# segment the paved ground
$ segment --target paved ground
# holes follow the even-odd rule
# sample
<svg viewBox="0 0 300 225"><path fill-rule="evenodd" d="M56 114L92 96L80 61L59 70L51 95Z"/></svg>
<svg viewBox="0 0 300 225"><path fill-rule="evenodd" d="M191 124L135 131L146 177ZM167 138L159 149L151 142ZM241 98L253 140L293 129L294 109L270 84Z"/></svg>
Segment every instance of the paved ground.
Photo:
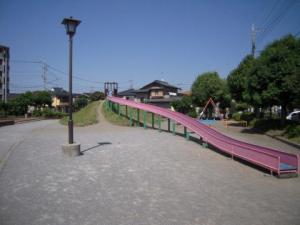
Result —
<svg viewBox="0 0 300 225"><path fill-rule="evenodd" d="M265 175L260 171L231 160L210 150L204 149L197 144L180 137L150 129L118 127L111 125L102 120L98 125L75 129L75 140L81 142L84 155L74 158L66 158L61 151L61 145L67 141L67 129L59 124L56 120L35 122L0 128L0 153L2 169L0 175L0 225L70 224L75 225L121 225L182 225L205 224L209 225L220 224L224 225L287 224L295 225L300 224L300 178L279 179Z"/></svg>

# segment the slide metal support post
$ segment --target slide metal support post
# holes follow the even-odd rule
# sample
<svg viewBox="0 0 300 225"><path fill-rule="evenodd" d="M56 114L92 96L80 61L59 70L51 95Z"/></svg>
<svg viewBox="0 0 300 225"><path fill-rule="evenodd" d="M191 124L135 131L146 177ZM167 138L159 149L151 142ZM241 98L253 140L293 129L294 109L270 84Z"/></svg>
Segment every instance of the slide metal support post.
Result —
<svg viewBox="0 0 300 225"><path fill-rule="evenodd" d="M145 110L143 113L143 126L145 130L147 127L146 123L147 117L147 113Z"/></svg>
<svg viewBox="0 0 300 225"><path fill-rule="evenodd" d="M168 119L168 132L170 132L170 119Z"/></svg>
<svg viewBox="0 0 300 225"><path fill-rule="evenodd" d="M186 140L189 140L190 136L190 132L188 132L186 127L184 127L184 133Z"/></svg>
<svg viewBox="0 0 300 225"><path fill-rule="evenodd" d="M130 107L129 111L130 117L130 124L128 125L132 126L133 125L133 121L131 120L133 120L132 115L132 109Z"/></svg>
<svg viewBox="0 0 300 225"><path fill-rule="evenodd" d="M161 116L158 116L158 127L160 133L161 131Z"/></svg>
<svg viewBox="0 0 300 225"><path fill-rule="evenodd" d="M154 113L152 113L152 127L154 130Z"/></svg>
<svg viewBox="0 0 300 225"><path fill-rule="evenodd" d="M120 108L120 104L118 104L117 106L118 112L119 117L121 114Z"/></svg>
<svg viewBox="0 0 300 225"><path fill-rule="evenodd" d="M186 137L185 135L186 139L186 140L190 140L190 132L186 132Z"/></svg>
<svg viewBox="0 0 300 225"><path fill-rule="evenodd" d="M139 128L140 124L140 111L141 110L137 109L137 125Z"/></svg>
<svg viewBox="0 0 300 225"><path fill-rule="evenodd" d="M176 135L176 122L174 121L172 121L172 131L173 135Z"/></svg>

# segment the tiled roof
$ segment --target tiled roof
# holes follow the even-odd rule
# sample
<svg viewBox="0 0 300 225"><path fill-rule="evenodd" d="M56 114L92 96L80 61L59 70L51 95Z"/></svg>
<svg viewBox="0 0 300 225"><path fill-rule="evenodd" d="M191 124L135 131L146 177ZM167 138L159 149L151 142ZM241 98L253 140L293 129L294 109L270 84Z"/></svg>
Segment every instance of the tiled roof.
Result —
<svg viewBox="0 0 300 225"><path fill-rule="evenodd" d="M173 88L180 89L180 88L170 84L169 83L165 81L156 80L148 84L141 88L142 89L146 88L147 87L152 84L159 84L163 86Z"/></svg>
<svg viewBox="0 0 300 225"><path fill-rule="evenodd" d="M135 96L135 90L133 89L129 89L121 92L118 92L118 95L121 96Z"/></svg>

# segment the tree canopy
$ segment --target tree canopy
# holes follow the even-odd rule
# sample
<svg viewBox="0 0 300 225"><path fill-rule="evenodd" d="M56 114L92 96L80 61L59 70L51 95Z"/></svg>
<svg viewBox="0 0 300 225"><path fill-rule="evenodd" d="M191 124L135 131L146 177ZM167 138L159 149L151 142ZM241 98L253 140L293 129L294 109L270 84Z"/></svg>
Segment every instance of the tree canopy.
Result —
<svg viewBox="0 0 300 225"><path fill-rule="evenodd" d="M96 101L105 99L105 96L103 92L97 91L95 92L94 92L90 95L89 100L92 101Z"/></svg>
<svg viewBox="0 0 300 225"><path fill-rule="evenodd" d="M200 106L204 106L210 97L211 98L216 102L220 102L222 107L226 107L230 102L230 97L226 82L226 81L221 79L218 74L217 72L207 72L198 76L194 82L192 86L192 91L193 101L196 105Z"/></svg>
<svg viewBox="0 0 300 225"><path fill-rule="evenodd" d="M287 107L291 108L295 107L299 104L300 88L300 40L291 35L289 35L279 40L275 41L266 47L255 61L252 68L250 69L248 74L247 89L245 99L254 106L259 106L263 107L277 105L282 105L282 116L285 116Z"/></svg>
<svg viewBox="0 0 300 225"><path fill-rule="evenodd" d="M32 103L33 105L38 107L42 107L47 106L45 105L51 106L52 101L51 94L49 92L45 91L36 91L32 93Z"/></svg>
<svg viewBox="0 0 300 225"><path fill-rule="evenodd" d="M229 90L231 94L232 98L238 102L242 102L243 100L243 96L247 88L247 82L248 78L249 70L253 68L254 63L255 59L250 55L248 55L241 61L237 68L230 72L230 73L227 78L227 82Z"/></svg>

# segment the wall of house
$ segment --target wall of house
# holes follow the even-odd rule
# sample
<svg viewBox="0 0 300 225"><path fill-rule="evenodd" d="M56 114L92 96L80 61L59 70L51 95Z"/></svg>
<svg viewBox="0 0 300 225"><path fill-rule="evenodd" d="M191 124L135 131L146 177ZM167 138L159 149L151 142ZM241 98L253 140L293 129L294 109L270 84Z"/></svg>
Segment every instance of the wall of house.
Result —
<svg viewBox="0 0 300 225"><path fill-rule="evenodd" d="M56 107L55 108L59 106L60 104L60 99L56 97L53 97L52 100L52 107Z"/></svg>
<svg viewBox="0 0 300 225"><path fill-rule="evenodd" d="M171 107L171 103L169 102L150 102L149 104L164 108L168 108L167 109Z"/></svg>
<svg viewBox="0 0 300 225"><path fill-rule="evenodd" d="M150 94L150 98L163 98L164 96L164 91L162 90L151 90Z"/></svg>
<svg viewBox="0 0 300 225"><path fill-rule="evenodd" d="M178 93L178 89L174 88L166 87L164 89L164 95L169 95L169 92L176 93L177 94Z"/></svg>

